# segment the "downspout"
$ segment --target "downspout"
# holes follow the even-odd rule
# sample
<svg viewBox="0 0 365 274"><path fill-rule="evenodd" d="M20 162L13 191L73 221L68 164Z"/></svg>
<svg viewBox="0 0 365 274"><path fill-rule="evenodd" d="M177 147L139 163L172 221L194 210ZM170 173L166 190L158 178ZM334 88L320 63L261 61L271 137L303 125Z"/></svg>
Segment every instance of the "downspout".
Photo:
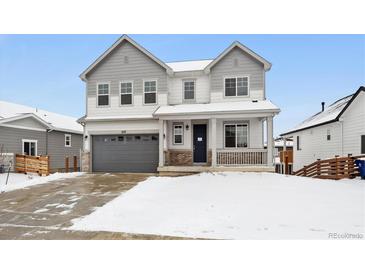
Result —
<svg viewBox="0 0 365 274"><path fill-rule="evenodd" d="M48 155L48 135L49 137L48 133L53 131L53 129L46 129L46 149L45 154Z"/></svg>
<svg viewBox="0 0 365 274"><path fill-rule="evenodd" d="M343 119L341 118L339 119L341 134L341 155L344 156L344 136L343 123Z"/></svg>

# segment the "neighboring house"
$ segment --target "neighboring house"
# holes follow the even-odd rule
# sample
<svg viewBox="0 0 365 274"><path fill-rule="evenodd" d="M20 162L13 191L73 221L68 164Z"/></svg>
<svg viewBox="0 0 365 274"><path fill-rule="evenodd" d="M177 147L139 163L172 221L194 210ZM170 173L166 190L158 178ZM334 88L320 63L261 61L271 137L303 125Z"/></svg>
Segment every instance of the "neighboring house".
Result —
<svg viewBox="0 0 365 274"><path fill-rule="evenodd" d="M88 171L152 172L161 171L192 171L211 170L229 166L241 170L273 170L273 146L264 149L264 139L273 145L273 118L281 110L266 98L265 83L265 74L271 67L270 63L240 43L236 41L216 58L212 60L185 61L166 63L160 60L130 38L124 35L117 41L79 76L86 84L86 115L78 120L85 126L83 162L83 170Z"/></svg>
<svg viewBox="0 0 365 274"><path fill-rule="evenodd" d="M354 94L345 97L337 101L324 109L324 103L322 103L322 111L309 118L293 129L280 135L283 137L288 137L293 138L294 144L294 165L293 170L295 171L319 159L333 158L337 155L341 156L365 154L365 89L362 85Z"/></svg>
<svg viewBox="0 0 365 274"><path fill-rule="evenodd" d="M280 163L280 152L287 150L292 151L293 149L293 142L291 139L287 139L287 140L281 137L274 139L274 149L273 154L275 161L273 162L277 163L275 164ZM264 147L266 148L266 142Z"/></svg>
<svg viewBox="0 0 365 274"><path fill-rule="evenodd" d="M71 157L76 156L80 160L80 151L82 147L82 137L83 129L81 125L77 123L75 118L54 113L22 105L0 101L0 145L2 145L7 153L31 155L35 156L46 155L50 155L50 168L51 172L58 171L62 171L65 167L65 157ZM74 164L70 159L70 168Z"/></svg>

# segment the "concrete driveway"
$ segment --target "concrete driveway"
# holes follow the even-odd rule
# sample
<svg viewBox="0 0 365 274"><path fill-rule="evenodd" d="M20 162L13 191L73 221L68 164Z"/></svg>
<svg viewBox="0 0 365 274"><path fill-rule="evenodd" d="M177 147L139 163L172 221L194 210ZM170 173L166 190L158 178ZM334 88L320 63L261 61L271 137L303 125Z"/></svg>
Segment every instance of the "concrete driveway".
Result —
<svg viewBox="0 0 365 274"><path fill-rule="evenodd" d="M71 220L77 218L90 214L94 208L102 206L123 192L128 190L149 176L148 174L87 174L76 178L60 180L41 185L30 187L26 189L17 190L0 194L0 239L178 239L180 238L149 235L140 235L124 233L71 231L66 228L72 225Z"/></svg>

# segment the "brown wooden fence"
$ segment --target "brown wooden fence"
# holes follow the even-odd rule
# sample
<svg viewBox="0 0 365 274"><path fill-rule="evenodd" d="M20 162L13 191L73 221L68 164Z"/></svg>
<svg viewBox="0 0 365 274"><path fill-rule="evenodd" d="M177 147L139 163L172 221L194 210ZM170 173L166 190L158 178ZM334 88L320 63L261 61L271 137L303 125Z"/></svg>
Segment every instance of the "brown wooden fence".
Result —
<svg viewBox="0 0 365 274"><path fill-rule="evenodd" d="M293 175L299 176L319 178L326 179L334 179L336 180L346 178L353 178L360 175L357 167L355 164L355 160L359 158L365 157L365 155L355 156L348 155L347 157L337 157L329 159L321 160L319 159L315 162L309 165L305 166L301 169L293 173Z"/></svg>
<svg viewBox="0 0 365 274"><path fill-rule="evenodd" d="M16 162L15 169L16 167L16 172L21 173L26 173L30 172L33 173L37 173L42 176L43 175L49 176L49 166L50 168L49 161L50 160L49 156L30 156L26 155L16 154Z"/></svg>

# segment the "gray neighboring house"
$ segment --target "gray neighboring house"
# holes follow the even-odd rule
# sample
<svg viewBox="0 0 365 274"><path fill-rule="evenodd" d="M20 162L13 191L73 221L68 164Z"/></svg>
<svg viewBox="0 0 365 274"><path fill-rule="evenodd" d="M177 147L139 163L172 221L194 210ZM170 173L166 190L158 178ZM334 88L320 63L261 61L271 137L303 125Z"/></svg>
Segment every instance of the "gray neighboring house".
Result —
<svg viewBox="0 0 365 274"><path fill-rule="evenodd" d="M81 125L77 123L75 118L31 107L3 101L0 101L0 145L2 145L9 158L14 158L16 154L22 154L38 156L41 155L50 155L50 172L63 171L65 167L65 156L72 157L76 155L79 163L80 156L80 151L82 147L82 139L83 129ZM74 166L71 158L70 160L70 167Z"/></svg>
<svg viewBox="0 0 365 274"><path fill-rule="evenodd" d="M266 98L265 74L272 67L269 62L237 41L233 43L214 59L176 62L163 62L129 37L124 34L80 75L86 86L86 115L78 121L84 125L85 132L82 167L84 171L103 172L193 172L227 170L254 171L273 171L273 117L279 113L280 109ZM269 146L264 149L264 140L268 140Z"/></svg>

